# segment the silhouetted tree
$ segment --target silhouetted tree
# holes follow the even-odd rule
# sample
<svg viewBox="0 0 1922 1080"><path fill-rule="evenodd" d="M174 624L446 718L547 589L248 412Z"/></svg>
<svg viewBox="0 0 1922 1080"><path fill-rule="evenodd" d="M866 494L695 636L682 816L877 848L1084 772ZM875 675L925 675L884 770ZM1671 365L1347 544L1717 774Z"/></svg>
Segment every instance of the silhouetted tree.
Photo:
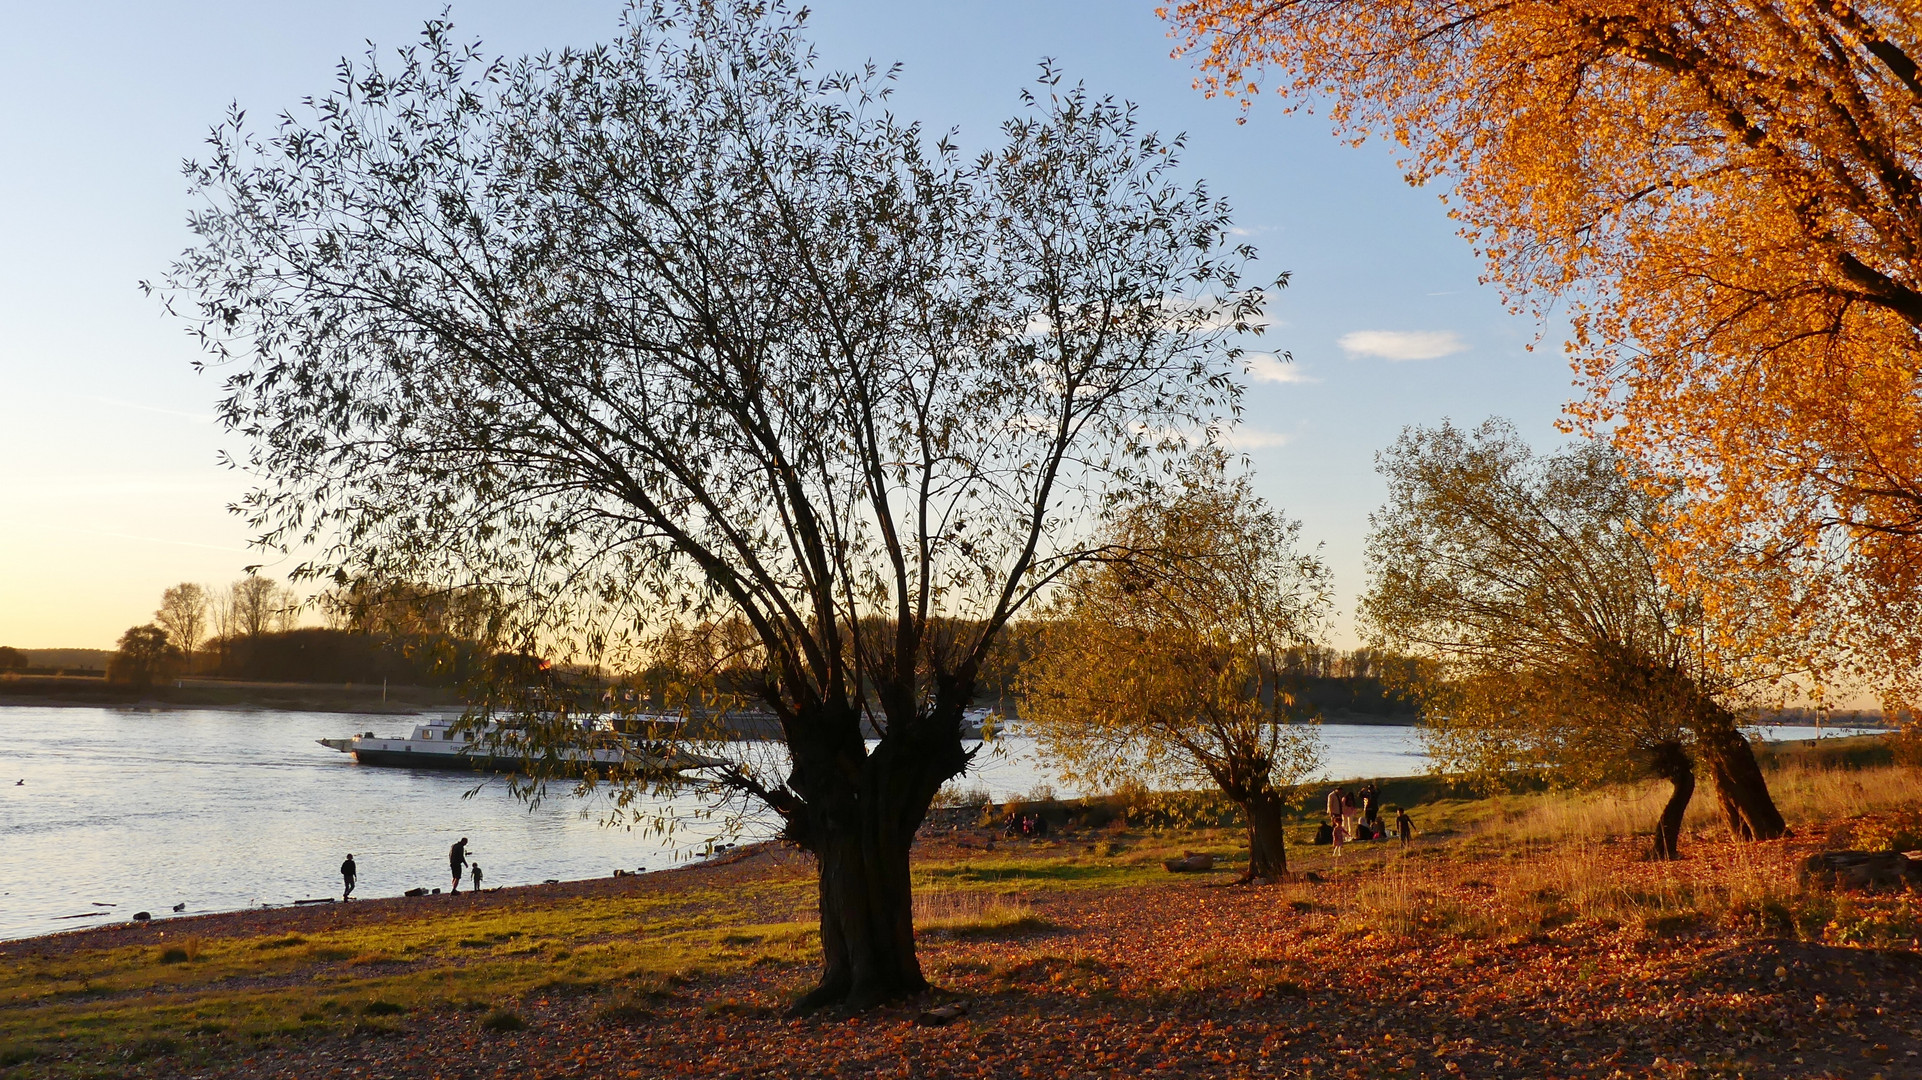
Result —
<svg viewBox="0 0 1922 1080"><path fill-rule="evenodd" d="M142 690L173 675L180 667L184 659L183 654L169 640L167 632L153 623L131 628L123 634L108 665L107 678L111 682Z"/></svg>
<svg viewBox="0 0 1922 1080"><path fill-rule="evenodd" d="M169 588L164 592L161 607L155 612L155 623L167 632L169 640L189 662L206 636L208 627L209 600L206 590L198 584L187 582Z"/></svg>
<svg viewBox="0 0 1922 1080"><path fill-rule="evenodd" d="M300 604L299 597L292 590L269 579L250 574L234 582L216 609L221 615L221 634L225 637L255 637L272 632L285 632L297 626Z"/></svg>
<svg viewBox="0 0 1922 1080"><path fill-rule="evenodd" d="M1131 107L1062 87L1052 72L992 152L971 161L882 108L888 75L818 73L796 12L777 2L669 0L633 6L615 44L489 65L438 22L394 66L343 70L341 90L255 138L236 111L190 179L210 203L193 221L202 242L172 273L217 364L232 364L220 415L251 440L262 487L245 501L263 542L314 551L309 575L492 589L505 606L497 651L608 657L671 619L742 624L753 633L751 693L780 720L791 760L784 773L737 768L723 782L778 812L788 839L819 856L823 977L804 1005L889 999L926 987L915 953L909 868L910 842L938 788L968 765L961 724L993 639L1024 604L1088 554L1086 523L1234 405L1239 364L1224 335L1256 327L1263 293L1243 288L1226 205L1176 178L1178 143L1138 129Z"/></svg>

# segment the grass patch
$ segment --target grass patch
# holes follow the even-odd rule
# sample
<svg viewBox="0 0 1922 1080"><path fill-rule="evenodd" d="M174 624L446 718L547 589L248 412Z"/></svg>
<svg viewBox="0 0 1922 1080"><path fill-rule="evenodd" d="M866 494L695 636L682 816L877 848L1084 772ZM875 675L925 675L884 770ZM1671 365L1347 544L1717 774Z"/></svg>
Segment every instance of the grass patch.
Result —
<svg viewBox="0 0 1922 1080"><path fill-rule="evenodd" d="M128 1044L119 1055L128 1062L139 1062L178 1053L180 1048L177 1041L168 1037L146 1037Z"/></svg>
<svg viewBox="0 0 1922 1080"><path fill-rule="evenodd" d="M314 1034L384 1034L398 1012L475 1010L477 1019L503 1003L540 995L581 995L617 985L629 1000L672 995L676 979L706 970L723 974L750 966L758 953L795 967L818 963L818 936L813 926L781 922L742 927L738 920L743 902L783 912L804 910L815 894L815 884L800 870L719 890L700 886L627 896L551 900L457 913L424 906L342 932L279 933L174 944L196 961L159 963L158 942L84 950L54 959L17 958L0 964L0 1046L60 1063L44 1072L53 1077L116 1076L126 1073L127 1053L150 1053L161 1044L142 1040L180 1039L185 1053L214 1060ZM748 934L761 943L751 949L723 949L717 942L727 933ZM521 944L523 949L461 949L461 941ZM202 1042L186 1033L216 1031L221 1038Z"/></svg>
<svg viewBox="0 0 1922 1080"><path fill-rule="evenodd" d="M596 1017L601 1023L618 1026L626 1026L653 1020L657 1017L657 1013L643 1003L633 1000L624 1000L606 1005L596 1011Z"/></svg>
<svg viewBox="0 0 1922 1080"><path fill-rule="evenodd" d="M498 1009L486 1015L479 1024L484 1030L495 1033L508 1033L526 1030L528 1026L525 1020L514 1012Z"/></svg>
<svg viewBox="0 0 1922 1080"><path fill-rule="evenodd" d="M935 937L968 938L1013 936L1055 929L1055 924L1035 913L1030 903L1022 898L976 892L924 892L916 895L914 921L918 934Z"/></svg>
<svg viewBox="0 0 1922 1080"><path fill-rule="evenodd" d="M592 995L600 992L604 988L599 981L574 978L553 978L538 984L531 991L537 995L582 996Z"/></svg>

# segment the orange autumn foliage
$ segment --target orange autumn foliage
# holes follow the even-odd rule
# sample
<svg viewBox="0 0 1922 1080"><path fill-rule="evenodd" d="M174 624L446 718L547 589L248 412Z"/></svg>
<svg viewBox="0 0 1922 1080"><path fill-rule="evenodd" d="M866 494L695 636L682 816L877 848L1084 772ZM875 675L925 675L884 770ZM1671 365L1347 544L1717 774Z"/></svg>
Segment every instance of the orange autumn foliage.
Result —
<svg viewBox="0 0 1922 1080"><path fill-rule="evenodd" d="M1717 589L1764 562L1796 571L1763 598L1780 624L1804 630L1814 652L1846 648L1860 669L1895 698L1914 701L1922 642L1922 296L1922 3L1575 0L1186 0L1163 10L1183 51L1199 58L1204 91L1252 102L1268 77L1293 108L1323 104L1344 134L1396 138L1411 182L1447 181L1453 212L1517 308L1566 311L1573 329L1569 347L1585 396L1570 408L1577 428L1607 436L1651 469L1685 481L1690 509L1664 536L1670 571L1752 613L1757 591Z"/></svg>

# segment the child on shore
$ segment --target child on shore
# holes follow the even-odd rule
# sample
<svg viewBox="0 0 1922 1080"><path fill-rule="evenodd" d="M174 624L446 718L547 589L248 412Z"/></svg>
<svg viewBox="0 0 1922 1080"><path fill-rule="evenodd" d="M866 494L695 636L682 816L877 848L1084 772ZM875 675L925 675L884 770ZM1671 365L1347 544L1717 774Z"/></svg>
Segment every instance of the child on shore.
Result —
<svg viewBox="0 0 1922 1080"><path fill-rule="evenodd" d="M1342 856L1344 842L1347 838L1347 825L1344 817L1337 817L1332 826L1331 840L1332 846L1332 857L1338 859Z"/></svg>
<svg viewBox="0 0 1922 1080"><path fill-rule="evenodd" d="M482 885L483 875L482 870L478 863L470 863L472 883L472 891L478 893L482 891Z"/></svg>
<svg viewBox="0 0 1922 1080"><path fill-rule="evenodd" d="M1401 847L1405 849L1415 832L1412 821L1404 808L1397 808L1396 828Z"/></svg>

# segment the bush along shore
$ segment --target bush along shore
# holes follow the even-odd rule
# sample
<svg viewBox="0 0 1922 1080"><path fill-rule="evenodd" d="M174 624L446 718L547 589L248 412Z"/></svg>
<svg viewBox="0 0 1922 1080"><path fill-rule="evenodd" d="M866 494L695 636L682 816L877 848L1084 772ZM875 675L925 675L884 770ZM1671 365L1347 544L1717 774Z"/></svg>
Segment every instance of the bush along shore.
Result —
<svg viewBox="0 0 1922 1080"><path fill-rule="evenodd" d="M1922 776L1879 751L1775 750L1765 765L1794 835L1772 843L1732 843L1703 799L1688 818L1681 860L1644 858L1663 793L1652 785L1581 795L1542 792L1480 797L1428 778L1386 783L1386 803L1408 808L1420 832L1412 844L1350 843L1340 857L1309 842L1316 820L1303 810L1288 824L1290 876L1276 885L1231 885L1247 855L1242 830L1209 800L1117 799L940 808L916 846L916 920L923 964L938 990L915 1002L871 1011L787 1015L819 964L812 864L782 845L760 845L680 871L513 889L167 920L0 944L0 1077L991 1076L1576 1077L1905 1077L1922 1073L1922 893L1913 877L1854 875L1839 851L1889 853L1922 848ZM1007 815L1048 820L1041 837L1007 837Z"/></svg>

